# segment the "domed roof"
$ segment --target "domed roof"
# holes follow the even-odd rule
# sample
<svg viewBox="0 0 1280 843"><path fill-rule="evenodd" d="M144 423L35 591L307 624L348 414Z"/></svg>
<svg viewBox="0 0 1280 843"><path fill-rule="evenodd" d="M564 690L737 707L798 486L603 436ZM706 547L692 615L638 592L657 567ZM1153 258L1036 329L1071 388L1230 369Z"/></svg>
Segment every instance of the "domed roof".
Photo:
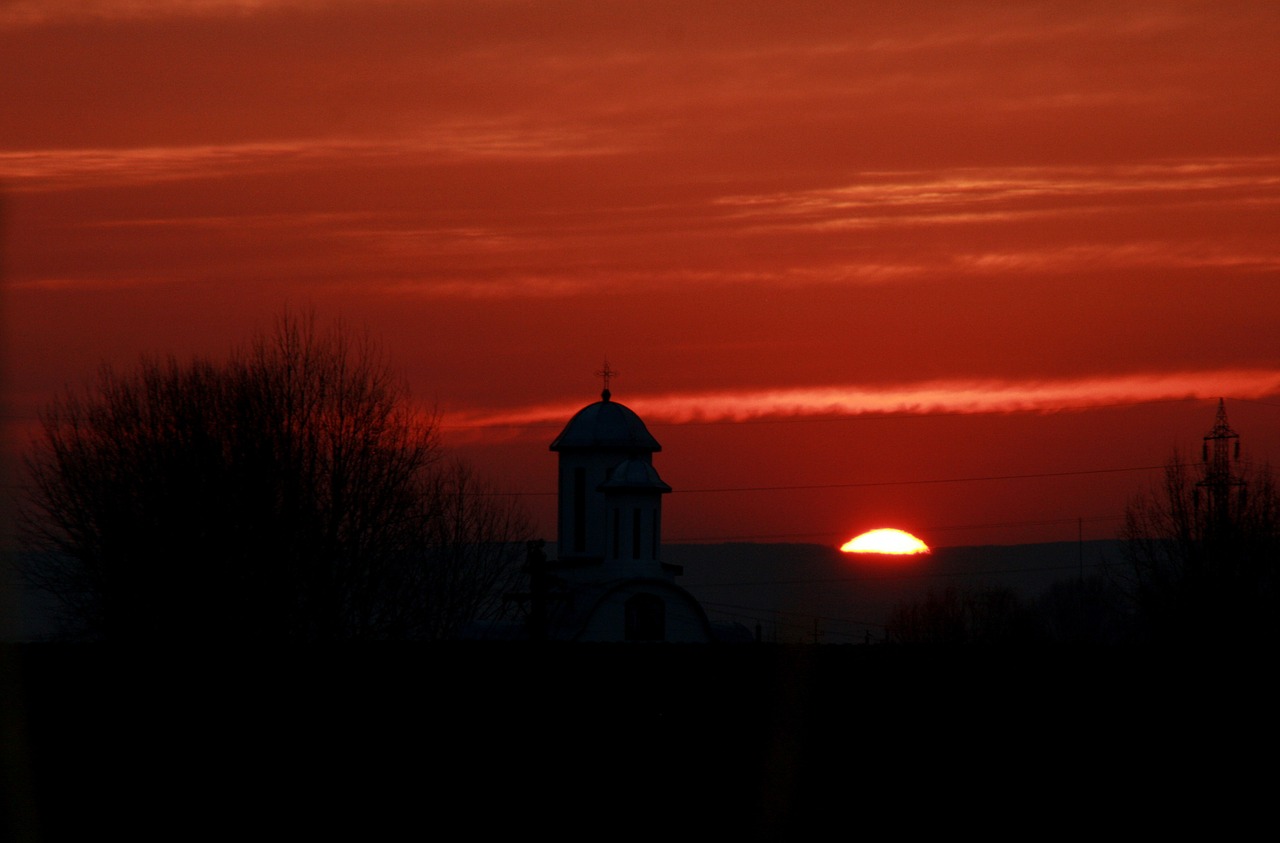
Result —
<svg viewBox="0 0 1280 843"><path fill-rule="evenodd" d="M608 480L600 486L600 490L656 490L662 493L672 492L671 487L662 480L653 465L645 459L634 458L625 460L613 469Z"/></svg>
<svg viewBox="0 0 1280 843"><path fill-rule="evenodd" d="M640 417L625 405L613 401L607 388L602 394L602 400L586 406L574 415L550 446L551 451L600 448L652 452L661 451L661 446L649 432Z"/></svg>

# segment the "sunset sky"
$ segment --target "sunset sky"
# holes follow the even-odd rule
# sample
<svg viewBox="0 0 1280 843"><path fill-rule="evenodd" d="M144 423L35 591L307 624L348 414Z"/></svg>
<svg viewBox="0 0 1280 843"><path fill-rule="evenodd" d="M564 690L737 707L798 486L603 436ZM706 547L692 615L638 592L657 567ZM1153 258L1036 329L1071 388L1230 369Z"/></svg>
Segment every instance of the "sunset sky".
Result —
<svg viewBox="0 0 1280 843"><path fill-rule="evenodd" d="M439 408L445 445L472 461L497 489L522 493L546 538L553 538L555 457L547 447L572 412L598 397L604 358L618 371L613 396L641 414L664 447L654 463L675 492L665 500L665 539L841 542L871 527L902 527L939 546L1113 537L1126 500L1151 482L1176 445L1196 455L1221 396L1251 458L1280 461L1280 4L1249 3L804 3L221 0L10 0L0 3L0 236L9 441L23 442L40 410L65 385L85 382L104 361L127 368L144 352L223 355L287 308L370 328L426 408Z"/></svg>

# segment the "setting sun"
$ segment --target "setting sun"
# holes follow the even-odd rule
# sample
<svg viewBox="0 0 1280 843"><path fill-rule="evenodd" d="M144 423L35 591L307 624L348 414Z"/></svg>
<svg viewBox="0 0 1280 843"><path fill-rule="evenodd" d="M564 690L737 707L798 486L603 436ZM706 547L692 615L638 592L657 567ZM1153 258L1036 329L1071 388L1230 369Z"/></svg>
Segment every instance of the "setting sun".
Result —
<svg viewBox="0 0 1280 843"><path fill-rule="evenodd" d="M930 549L924 542L909 533L897 529L885 528L868 531L846 542L840 549L847 553L868 553L901 555L930 553Z"/></svg>

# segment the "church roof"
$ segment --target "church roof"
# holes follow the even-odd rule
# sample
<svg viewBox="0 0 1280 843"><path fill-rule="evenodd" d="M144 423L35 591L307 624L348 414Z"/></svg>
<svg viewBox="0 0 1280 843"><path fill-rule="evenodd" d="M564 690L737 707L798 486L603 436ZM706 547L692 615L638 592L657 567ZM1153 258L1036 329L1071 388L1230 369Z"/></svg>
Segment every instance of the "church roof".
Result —
<svg viewBox="0 0 1280 843"><path fill-rule="evenodd" d="M608 480L600 486L600 490L619 490L628 489L637 490L650 489L662 492L671 492L671 487L662 480L651 463L644 459L626 459L613 469Z"/></svg>
<svg viewBox="0 0 1280 843"><path fill-rule="evenodd" d="M554 451L601 448L618 449L646 452L660 451L661 447L636 413L624 405L611 400L610 392L606 389L602 394L602 399L585 407L573 416L562 431L551 444L550 449Z"/></svg>

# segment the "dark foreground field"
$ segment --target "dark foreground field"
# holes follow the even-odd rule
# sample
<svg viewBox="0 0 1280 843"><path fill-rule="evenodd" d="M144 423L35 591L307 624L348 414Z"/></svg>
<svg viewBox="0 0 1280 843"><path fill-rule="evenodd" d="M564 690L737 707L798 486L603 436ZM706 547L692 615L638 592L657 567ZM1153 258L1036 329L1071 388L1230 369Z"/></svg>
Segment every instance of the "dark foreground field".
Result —
<svg viewBox="0 0 1280 843"><path fill-rule="evenodd" d="M73 839L115 831L182 839L215 829L250 838L340 834L361 839L488 837L496 831L573 839L687 828L744 838L790 839L825 828L945 831L958 825L1028 831L1073 827L1158 799L1161 818L1194 789L1203 808L1207 791L1230 784L1239 798L1260 785L1234 759L1275 750L1275 694L1267 677L1275 665L1250 658L1121 649L936 650L851 646L550 646L476 644L219 652L123 651L99 646L19 645L2 649L6 840Z"/></svg>

